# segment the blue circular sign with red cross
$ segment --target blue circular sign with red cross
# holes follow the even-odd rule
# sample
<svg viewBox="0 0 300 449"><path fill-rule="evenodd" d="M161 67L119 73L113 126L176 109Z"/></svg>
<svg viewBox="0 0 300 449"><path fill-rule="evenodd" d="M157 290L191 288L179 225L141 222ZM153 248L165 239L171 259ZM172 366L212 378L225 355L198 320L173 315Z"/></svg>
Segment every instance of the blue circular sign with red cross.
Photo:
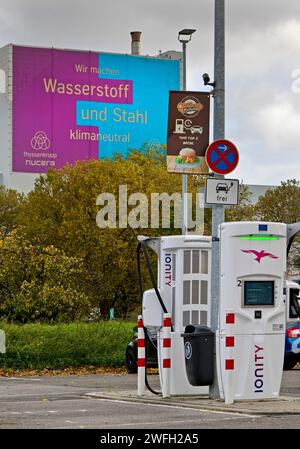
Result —
<svg viewBox="0 0 300 449"><path fill-rule="evenodd" d="M235 145L230 141L225 139L220 139L222 140L217 140L210 144L206 151L206 160L207 164L212 171L218 174L224 175L229 173L233 171L236 167L238 163L239 159L239 154L237 149Z"/></svg>

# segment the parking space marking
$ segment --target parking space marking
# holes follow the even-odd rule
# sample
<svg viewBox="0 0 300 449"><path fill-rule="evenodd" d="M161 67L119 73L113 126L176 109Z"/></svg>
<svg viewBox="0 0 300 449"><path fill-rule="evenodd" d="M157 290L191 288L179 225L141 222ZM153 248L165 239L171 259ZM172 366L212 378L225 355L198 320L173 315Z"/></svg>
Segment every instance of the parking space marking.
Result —
<svg viewBox="0 0 300 449"><path fill-rule="evenodd" d="M158 421L144 422L127 423L123 423L117 424L114 422L110 424L101 424L101 428L104 428L112 426L117 428L128 427L134 427L141 426L150 425L154 427L157 424L161 425L162 424L166 425L179 424L179 425L188 423L187 422L187 420L177 420L165 421L160 420ZM197 416L188 422L193 422L201 420L205 421L206 424L209 424L211 422L219 421L219 418L206 419L205 417L201 416L200 415L198 419ZM244 418L244 416L235 416L231 417L228 417L222 418L222 422L226 420L240 420ZM247 418L246 416L245 419Z"/></svg>

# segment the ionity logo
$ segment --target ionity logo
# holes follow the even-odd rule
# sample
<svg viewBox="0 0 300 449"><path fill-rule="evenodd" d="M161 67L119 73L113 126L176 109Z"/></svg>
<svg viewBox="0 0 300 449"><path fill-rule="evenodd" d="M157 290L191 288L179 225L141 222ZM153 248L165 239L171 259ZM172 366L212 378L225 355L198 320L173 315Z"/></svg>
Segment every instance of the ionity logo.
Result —
<svg viewBox="0 0 300 449"><path fill-rule="evenodd" d="M266 252L265 251L265 250L260 251L252 250L240 250L246 253L248 253L252 254L256 256L254 260L256 260L259 264L261 261L261 259L268 257L274 259L278 259L278 257L270 253Z"/></svg>

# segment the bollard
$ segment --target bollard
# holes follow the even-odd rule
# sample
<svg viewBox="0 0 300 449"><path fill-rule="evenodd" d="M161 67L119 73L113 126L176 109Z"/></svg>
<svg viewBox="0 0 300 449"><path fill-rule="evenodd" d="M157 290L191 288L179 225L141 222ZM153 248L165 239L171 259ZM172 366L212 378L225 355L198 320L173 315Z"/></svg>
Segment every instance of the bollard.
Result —
<svg viewBox="0 0 300 449"><path fill-rule="evenodd" d="M234 401L234 366L235 361L234 358L234 352L235 340L234 333L235 317L235 313L231 310L226 310L225 335L225 340L224 342L226 350L225 367L226 379L225 381L229 387L225 388L224 394L225 404L232 404Z"/></svg>
<svg viewBox="0 0 300 449"><path fill-rule="evenodd" d="M170 397L170 390L171 368L171 314L163 314L163 332L162 365L163 374L162 377L163 381L162 390L163 397Z"/></svg>
<svg viewBox="0 0 300 449"><path fill-rule="evenodd" d="M145 334L143 326L143 320L141 315L139 315L138 318L138 358L137 362L138 368L138 396L143 396L145 393L145 369L146 365L145 352Z"/></svg>

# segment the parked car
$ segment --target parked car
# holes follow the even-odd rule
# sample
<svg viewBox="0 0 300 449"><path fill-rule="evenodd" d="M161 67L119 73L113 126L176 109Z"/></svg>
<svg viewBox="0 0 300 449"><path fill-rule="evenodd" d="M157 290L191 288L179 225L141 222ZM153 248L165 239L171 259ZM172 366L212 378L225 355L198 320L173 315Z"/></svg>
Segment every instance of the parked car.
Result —
<svg viewBox="0 0 300 449"><path fill-rule="evenodd" d="M126 349L125 362L128 373L131 374L137 373L137 337L138 339L137 327L132 328L135 332L132 338ZM156 333L154 334L149 333L150 343L146 338L147 362L147 367L152 368L158 368L157 355L157 342Z"/></svg>
<svg viewBox="0 0 300 449"><path fill-rule="evenodd" d="M300 322L295 322L297 323L288 324L286 330L285 352L284 365L284 370L289 370L293 368L300 360Z"/></svg>

